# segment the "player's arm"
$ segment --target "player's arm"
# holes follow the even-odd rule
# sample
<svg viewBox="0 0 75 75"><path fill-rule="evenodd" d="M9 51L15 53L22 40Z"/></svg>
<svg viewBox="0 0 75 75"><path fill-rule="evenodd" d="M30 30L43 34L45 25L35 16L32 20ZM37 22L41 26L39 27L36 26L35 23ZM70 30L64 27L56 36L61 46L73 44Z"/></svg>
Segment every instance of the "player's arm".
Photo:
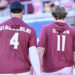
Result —
<svg viewBox="0 0 75 75"><path fill-rule="evenodd" d="M75 40L73 40L74 44L73 48L74 47L73 49L74 55L74 69L75 67ZM75 38L75 37L74 36L74 38Z"/></svg>
<svg viewBox="0 0 75 75"><path fill-rule="evenodd" d="M34 29L31 31L30 37L29 46L29 53L30 61L35 73L37 74L35 75L41 75L40 63L38 54L36 46L37 46L37 44L36 33Z"/></svg>
<svg viewBox="0 0 75 75"><path fill-rule="evenodd" d="M44 53L47 43L47 35L46 37L47 33L46 35L46 30L45 26L44 26L41 31L39 41L38 46L38 50L40 61L41 64L43 57Z"/></svg>
<svg viewBox="0 0 75 75"><path fill-rule="evenodd" d="M45 48L41 47L38 47L38 51L40 62L41 64L43 57Z"/></svg>
<svg viewBox="0 0 75 75"><path fill-rule="evenodd" d="M75 50L74 52L74 69L75 67Z"/></svg>
<svg viewBox="0 0 75 75"><path fill-rule="evenodd" d="M29 54L31 63L33 67L34 71L36 74L37 75L41 75L41 71L39 58L37 50L38 49L34 46L33 46L29 48Z"/></svg>

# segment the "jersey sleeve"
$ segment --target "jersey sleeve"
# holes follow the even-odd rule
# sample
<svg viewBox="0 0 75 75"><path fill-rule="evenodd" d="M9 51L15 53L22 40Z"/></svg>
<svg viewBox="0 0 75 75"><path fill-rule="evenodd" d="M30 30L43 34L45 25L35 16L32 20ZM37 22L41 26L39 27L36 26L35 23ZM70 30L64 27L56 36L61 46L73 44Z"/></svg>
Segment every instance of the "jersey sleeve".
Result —
<svg viewBox="0 0 75 75"><path fill-rule="evenodd" d="M45 26L44 26L41 31L39 41L38 46L41 47L46 48L47 39L46 30Z"/></svg>
<svg viewBox="0 0 75 75"><path fill-rule="evenodd" d="M73 50L75 53L75 40L73 40Z"/></svg>
<svg viewBox="0 0 75 75"><path fill-rule="evenodd" d="M33 46L37 46L37 42L36 33L34 29L33 28L30 35L29 46L29 47Z"/></svg>
<svg viewBox="0 0 75 75"><path fill-rule="evenodd" d="M75 51L75 29L73 28L72 27L72 31L71 34L72 32L73 42L73 51Z"/></svg>

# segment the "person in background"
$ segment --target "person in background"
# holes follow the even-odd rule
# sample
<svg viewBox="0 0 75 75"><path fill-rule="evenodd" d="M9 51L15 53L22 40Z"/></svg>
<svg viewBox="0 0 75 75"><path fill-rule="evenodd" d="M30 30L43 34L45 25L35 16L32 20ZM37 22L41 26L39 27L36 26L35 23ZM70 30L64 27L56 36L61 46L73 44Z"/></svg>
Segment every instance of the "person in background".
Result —
<svg viewBox="0 0 75 75"><path fill-rule="evenodd" d="M74 27L75 27L75 4L72 5L72 10L70 11L69 12L67 17L66 20L68 23L69 24Z"/></svg>
<svg viewBox="0 0 75 75"><path fill-rule="evenodd" d="M42 6L41 2L42 4L41 0L33 0L31 1L36 3L33 3L34 9L34 14L38 14L42 13Z"/></svg>
<svg viewBox="0 0 75 75"><path fill-rule="evenodd" d="M33 4L31 2L29 5L28 3L27 10L28 8L27 13L29 14L33 14L34 10ZM21 2L31 1L33 0L18 0ZM24 7L24 11L25 9L26 4Z"/></svg>
<svg viewBox="0 0 75 75"><path fill-rule="evenodd" d="M2 17L6 15L7 15L8 11L7 7L8 5L8 1L6 0L0 0L0 17Z"/></svg>
<svg viewBox="0 0 75 75"><path fill-rule="evenodd" d="M44 2L43 5L44 9L44 13L50 13L51 12L53 7L54 7L54 3L50 1L46 1L48 2Z"/></svg>
<svg viewBox="0 0 75 75"><path fill-rule="evenodd" d="M9 12L8 6L14 1L16 0L13 0L0 0L0 15L1 17L6 16L10 13ZM27 9L27 14L33 14L34 13L34 9L33 4L29 3L31 4L28 4L27 8L28 10ZM23 2L28 1L32 1L30 0L17 0L18 1ZM24 9L25 11L25 6L27 5L24 5ZM25 13L25 12L24 11L24 13Z"/></svg>
<svg viewBox="0 0 75 75"><path fill-rule="evenodd" d="M27 5L27 9L28 9L27 12L27 14L33 14L34 10L33 4L31 3ZM32 1L33 0L16 0L22 2ZM10 5L13 1L16 1L14 0L10 0L8 1ZM25 11L25 7L26 5L24 5L24 11ZM24 13L25 13L25 12L24 12Z"/></svg>
<svg viewBox="0 0 75 75"><path fill-rule="evenodd" d="M15 1L11 3L10 7L10 11L11 19L9 19L6 21L0 24L0 75L3 75L1 74L6 75L31 75L31 73L30 68L32 64L34 71L36 74L37 75L41 75L40 66L39 59L36 47L37 46L36 35L35 30L33 28L22 21L22 17L24 13L23 7L21 3L19 1Z"/></svg>
<svg viewBox="0 0 75 75"><path fill-rule="evenodd" d="M52 10L52 14L54 18L54 22L50 24L43 26L42 30L41 31L40 37L38 45L38 48L40 60L41 63L43 60L43 75L73 75L73 66L75 65L74 62L74 56L75 50L74 46L75 47L74 43L75 39L75 29L74 29L70 26L64 22L65 17L66 19L67 13L64 7L59 6L55 6Z"/></svg>

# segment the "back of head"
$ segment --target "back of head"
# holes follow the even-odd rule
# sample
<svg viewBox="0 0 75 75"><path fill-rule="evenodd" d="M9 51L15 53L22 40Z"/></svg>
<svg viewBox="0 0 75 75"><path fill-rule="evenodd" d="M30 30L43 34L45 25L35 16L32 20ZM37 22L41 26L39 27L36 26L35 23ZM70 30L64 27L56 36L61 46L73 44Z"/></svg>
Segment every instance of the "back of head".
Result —
<svg viewBox="0 0 75 75"><path fill-rule="evenodd" d="M23 10L23 6L19 1L15 1L11 3L10 8L10 12L15 13L21 13Z"/></svg>
<svg viewBox="0 0 75 75"><path fill-rule="evenodd" d="M53 17L57 20L61 19L65 19L67 15L67 13L65 9L65 8L58 5L56 6L52 9L52 13Z"/></svg>

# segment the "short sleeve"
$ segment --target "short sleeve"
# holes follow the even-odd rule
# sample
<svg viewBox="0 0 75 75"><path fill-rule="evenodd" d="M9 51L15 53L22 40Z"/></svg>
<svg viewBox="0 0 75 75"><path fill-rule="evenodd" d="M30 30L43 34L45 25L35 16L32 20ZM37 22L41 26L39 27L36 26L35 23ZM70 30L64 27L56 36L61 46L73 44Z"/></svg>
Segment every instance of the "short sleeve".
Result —
<svg viewBox="0 0 75 75"><path fill-rule="evenodd" d="M46 48L46 45L47 41L45 40L47 40L46 36L47 38L46 27L44 26L41 31L39 41L38 46L41 47Z"/></svg>
<svg viewBox="0 0 75 75"><path fill-rule="evenodd" d="M73 51L75 51L75 29L73 27L71 31L72 31L71 34L72 32L73 42Z"/></svg>
<svg viewBox="0 0 75 75"><path fill-rule="evenodd" d="M33 28L30 35L29 46L29 47L33 46L37 46L37 42L36 33L34 29Z"/></svg>
<svg viewBox="0 0 75 75"><path fill-rule="evenodd" d="M73 50L75 53L75 38L73 41Z"/></svg>

